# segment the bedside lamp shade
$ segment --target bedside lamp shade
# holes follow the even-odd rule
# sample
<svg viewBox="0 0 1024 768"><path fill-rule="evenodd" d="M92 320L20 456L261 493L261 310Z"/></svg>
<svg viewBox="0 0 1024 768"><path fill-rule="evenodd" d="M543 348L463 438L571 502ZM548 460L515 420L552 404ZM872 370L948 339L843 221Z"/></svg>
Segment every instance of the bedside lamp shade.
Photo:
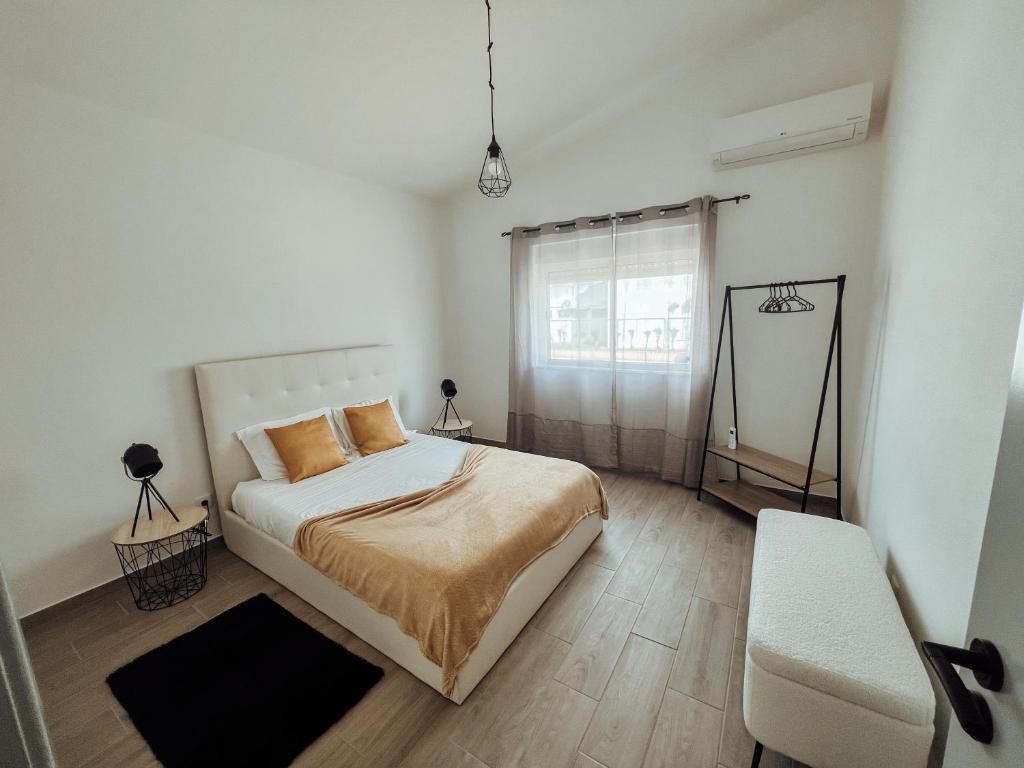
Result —
<svg viewBox="0 0 1024 768"><path fill-rule="evenodd" d="M123 454L122 461L133 479L141 480L147 477L153 477L163 468L157 449L150 445L133 443Z"/></svg>

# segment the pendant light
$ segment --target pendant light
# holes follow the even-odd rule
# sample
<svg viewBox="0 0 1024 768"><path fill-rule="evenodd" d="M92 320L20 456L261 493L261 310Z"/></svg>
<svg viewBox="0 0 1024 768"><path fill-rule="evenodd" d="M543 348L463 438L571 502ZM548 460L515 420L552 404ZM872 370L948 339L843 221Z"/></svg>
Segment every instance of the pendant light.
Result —
<svg viewBox="0 0 1024 768"><path fill-rule="evenodd" d="M488 44L487 48L489 68L490 110L492 134L490 143L487 149L477 186L484 195L493 198L502 197L509 191L511 180L503 153L495 138L494 119L494 93L492 51L493 43L491 36L491 9L490 0L484 0L487 8L488 32Z"/></svg>

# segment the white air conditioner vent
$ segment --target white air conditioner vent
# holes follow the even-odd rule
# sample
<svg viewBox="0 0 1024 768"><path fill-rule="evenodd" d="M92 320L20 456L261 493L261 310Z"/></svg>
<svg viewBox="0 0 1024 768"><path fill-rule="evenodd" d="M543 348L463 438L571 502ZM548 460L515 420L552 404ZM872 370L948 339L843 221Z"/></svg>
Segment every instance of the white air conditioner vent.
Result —
<svg viewBox="0 0 1024 768"><path fill-rule="evenodd" d="M787 158L804 153L853 145L865 140L870 119L872 83L862 84L716 121L712 133L712 162L716 170Z"/></svg>

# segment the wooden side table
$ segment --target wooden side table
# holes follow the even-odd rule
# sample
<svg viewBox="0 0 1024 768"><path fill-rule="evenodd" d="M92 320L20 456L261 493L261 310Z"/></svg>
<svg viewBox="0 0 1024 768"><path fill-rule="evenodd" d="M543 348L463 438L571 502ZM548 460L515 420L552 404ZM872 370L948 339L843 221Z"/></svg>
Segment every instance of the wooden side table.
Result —
<svg viewBox="0 0 1024 768"><path fill-rule="evenodd" d="M435 422L429 431L430 435L469 442L472 440L472 420L467 420L449 419L441 423Z"/></svg>
<svg viewBox="0 0 1024 768"><path fill-rule="evenodd" d="M163 509L154 513L153 519L140 519L133 537L131 521L120 526L111 538L126 580L138 608L149 611L169 607L190 597L205 586L207 575L208 509L198 506L176 508L177 522Z"/></svg>

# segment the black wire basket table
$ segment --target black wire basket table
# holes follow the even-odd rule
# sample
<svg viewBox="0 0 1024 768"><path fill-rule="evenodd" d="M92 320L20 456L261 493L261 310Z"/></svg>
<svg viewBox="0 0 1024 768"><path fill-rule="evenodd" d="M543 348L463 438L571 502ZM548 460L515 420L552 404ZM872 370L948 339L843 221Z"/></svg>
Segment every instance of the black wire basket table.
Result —
<svg viewBox="0 0 1024 768"><path fill-rule="evenodd" d="M429 435L458 440L465 442L472 442L472 420L450 419L443 422L444 423L435 422L429 430Z"/></svg>
<svg viewBox="0 0 1024 768"><path fill-rule="evenodd" d="M208 510L203 507L175 508L176 521L162 509L154 514L154 519L140 519L133 536L131 523L127 523L119 528L111 539L120 562L125 578L137 607L141 610L151 611L169 607L190 597L202 589L207 579Z"/></svg>

